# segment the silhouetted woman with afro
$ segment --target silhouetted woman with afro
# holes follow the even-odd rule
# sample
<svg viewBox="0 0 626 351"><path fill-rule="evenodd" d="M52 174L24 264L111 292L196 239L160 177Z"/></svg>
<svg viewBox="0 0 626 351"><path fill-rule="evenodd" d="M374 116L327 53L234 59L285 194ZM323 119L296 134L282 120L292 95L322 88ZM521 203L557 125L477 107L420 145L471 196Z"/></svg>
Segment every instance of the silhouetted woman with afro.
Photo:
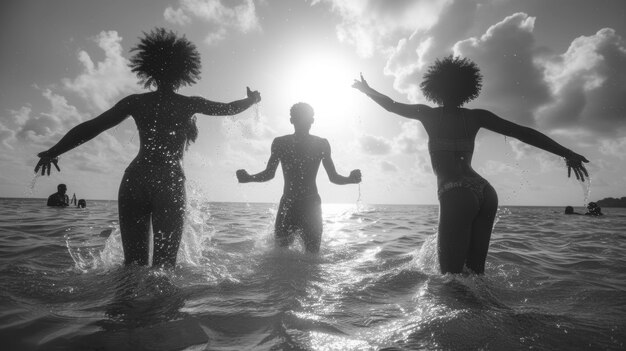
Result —
<svg viewBox="0 0 626 351"><path fill-rule="evenodd" d="M201 97L190 97L177 94L177 88L195 83L200 77L201 60L195 45L186 39L162 28L156 28L142 37L138 45L130 50L135 53L131 60L130 66L146 89L156 87L155 91L128 96L94 119L82 123L70 130L58 143L48 150L38 154L40 159L34 171L49 174L52 164L59 170L57 157L62 154L93 138L102 132L120 123L130 115L134 119L139 133L140 147L138 154L126 170L120 186L118 199L120 228L126 264L147 265L149 260L149 229L152 224L154 239L153 266L174 267L183 229L186 203L185 180L182 163L184 152L189 145L195 141L198 133L194 114L199 113L207 115L233 115L241 112L260 101L260 94L247 88L247 98L229 103L212 102Z"/></svg>
<svg viewBox="0 0 626 351"><path fill-rule="evenodd" d="M438 235L438 253L441 273L461 273L465 266L478 275L483 273L498 202L497 195L493 187L472 168L471 164L476 134L481 127L504 135L514 137L524 142L565 158L569 177L573 168L576 178L582 180L589 175L581 162L588 162L586 158L564 147L540 132L505 120L486 110L461 108L464 104L477 97L481 87L482 77L477 66L469 59L450 56L434 62L424 76L421 88L425 97L440 106L432 107L421 104L410 105L398 103L371 88L362 76L352 85L387 110L407 118L418 120L422 123L429 137L428 145L433 171L437 177L440 208Z"/></svg>

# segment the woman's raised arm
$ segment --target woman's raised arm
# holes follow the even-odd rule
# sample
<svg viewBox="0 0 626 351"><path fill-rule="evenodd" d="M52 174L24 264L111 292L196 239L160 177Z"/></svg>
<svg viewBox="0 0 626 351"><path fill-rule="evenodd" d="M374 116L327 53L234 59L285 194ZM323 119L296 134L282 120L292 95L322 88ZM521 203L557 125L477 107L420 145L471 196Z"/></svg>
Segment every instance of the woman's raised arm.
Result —
<svg viewBox="0 0 626 351"><path fill-rule="evenodd" d="M386 110L407 118L421 120L428 112L432 111L432 108L426 105L420 104L405 104L396 102L389 97L371 88L361 73L360 80L355 79L352 87L364 93Z"/></svg>
<svg viewBox="0 0 626 351"><path fill-rule="evenodd" d="M38 153L40 159L35 168L35 174L41 169L43 176L46 172L49 176L52 164L60 171L58 164L58 156L92 139L104 131L120 123L130 115L132 100L132 95L123 99L114 106L93 119L84 122L74 127L56 144L48 150Z"/></svg>
<svg viewBox="0 0 626 351"><path fill-rule="evenodd" d="M585 177L588 177L588 173L583 164L589 162L585 157L574 152L558 143L544 134L534 129L516 124L499 117L490 111L477 109L473 111L480 126L503 135L513 137L523 142L562 157L566 159L566 164L568 168L568 177L570 177L572 168L577 179L584 181Z"/></svg>
<svg viewBox="0 0 626 351"><path fill-rule="evenodd" d="M219 116L227 116L239 114L255 104L261 101L261 97L259 91L253 91L248 87L246 87L247 94L247 98L225 103L217 102L208 100L201 97L194 97L190 98L194 102L193 113L201 113L206 115Z"/></svg>

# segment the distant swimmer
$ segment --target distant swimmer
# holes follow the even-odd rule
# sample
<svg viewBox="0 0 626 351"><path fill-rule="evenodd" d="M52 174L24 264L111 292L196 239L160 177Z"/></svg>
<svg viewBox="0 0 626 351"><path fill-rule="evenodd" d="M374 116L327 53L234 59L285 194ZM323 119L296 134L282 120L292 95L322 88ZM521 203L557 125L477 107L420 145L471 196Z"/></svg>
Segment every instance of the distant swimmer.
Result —
<svg viewBox="0 0 626 351"><path fill-rule="evenodd" d="M571 206L566 206L565 209L564 214L569 215L581 215L581 213L579 213L575 212L573 207Z"/></svg>
<svg viewBox="0 0 626 351"><path fill-rule="evenodd" d="M601 212L601 208L594 202L589 202L587 208L588 212L585 213L585 215L592 216L601 216L605 215Z"/></svg>
<svg viewBox="0 0 626 351"><path fill-rule="evenodd" d="M439 203L438 252L441 273L461 273L465 267L478 274L483 274L494 220L498 206L498 199L495 189L473 169L471 164L477 132L483 128L511 137L557 155L565 159L569 177L572 169L577 179L584 180L588 175L582 162L589 162L586 158L566 148L540 132L508 121L487 110L461 108L464 104L478 97L482 84L482 76L475 63L466 58L447 56L430 66L420 86L425 97L440 106L434 107L422 104L405 104L397 102L371 88L363 77L354 81L353 87L362 92L385 109L403 117L420 121L428 134L428 146L433 170L437 178Z"/></svg>
<svg viewBox="0 0 626 351"><path fill-rule="evenodd" d="M77 208L86 208L86 200L84 199L79 199L77 203Z"/></svg>
<svg viewBox="0 0 626 351"><path fill-rule="evenodd" d="M264 182L273 179L280 162L284 179L284 189L276 217L275 228L276 245L282 247L289 246L294 240L297 233L301 235L307 252L314 253L319 253L323 228L321 205L321 201L316 184L316 179L320 164L322 163L331 182L340 185L361 183L361 172L357 169L352 171L348 177L342 176L338 174L331 156L331 147L327 140L309 133L314 120L314 112L312 107L305 103L296 103L290 110L290 121L294 127L295 133L275 138L271 146L271 154L265 170L257 174L251 175L241 168L236 173L239 183L258 182Z"/></svg>
<svg viewBox="0 0 626 351"><path fill-rule="evenodd" d="M247 89L247 98L228 103L214 102L198 96L190 97L176 93L180 87L194 84L200 77L201 59L195 45L188 40L162 28L157 28L142 37L137 46L130 50L136 54L130 59L130 66L146 89L157 88L153 91L127 96L102 114L71 129L58 143L48 150L37 154L40 158L34 172L50 173L51 165L57 166L58 156L95 137L106 130L119 124L129 116L133 118L139 133L139 152L124 173L119 190L118 199L120 227L125 264L149 265L149 254L150 226L153 230L153 266L174 268L183 230L186 206L185 179L182 162L185 150L198 136L195 114L214 115L234 115L242 112L261 100L260 92Z"/></svg>
<svg viewBox="0 0 626 351"><path fill-rule="evenodd" d="M59 184L57 187L57 192L49 196L47 200L47 206L62 207L66 207L70 205L70 201L69 196L65 193L67 192L67 188L65 184Z"/></svg>

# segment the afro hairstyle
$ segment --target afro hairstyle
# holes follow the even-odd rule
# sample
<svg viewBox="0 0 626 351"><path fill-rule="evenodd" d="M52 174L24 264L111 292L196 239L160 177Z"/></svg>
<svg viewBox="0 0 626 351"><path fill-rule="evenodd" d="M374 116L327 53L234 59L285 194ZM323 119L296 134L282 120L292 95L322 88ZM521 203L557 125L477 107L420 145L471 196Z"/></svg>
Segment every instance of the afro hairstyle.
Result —
<svg viewBox="0 0 626 351"><path fill-rule="evenodd" d="M425 97L440 106L447 105L459 107L479 96L482 85L482 76L478 67L474 62L466 58L456 57L451 55L441 59L437 59L428 69L424 75L423 80L420 86Z"/></svg>

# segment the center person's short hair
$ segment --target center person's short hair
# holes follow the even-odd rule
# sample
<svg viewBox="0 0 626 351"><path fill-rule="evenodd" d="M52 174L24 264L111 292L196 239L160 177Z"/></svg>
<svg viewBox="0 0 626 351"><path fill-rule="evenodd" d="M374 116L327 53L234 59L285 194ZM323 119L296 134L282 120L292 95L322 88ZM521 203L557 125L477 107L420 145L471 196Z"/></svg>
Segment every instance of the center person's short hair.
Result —
<svg viewBox="0 0 626 351"><path fill-rule="evenodd" d="M290 116L293 117L307 117L312 118L314 115L314 111L312 107L308 104L303 102L300 102L293 105L290 110Z"/></svg>

